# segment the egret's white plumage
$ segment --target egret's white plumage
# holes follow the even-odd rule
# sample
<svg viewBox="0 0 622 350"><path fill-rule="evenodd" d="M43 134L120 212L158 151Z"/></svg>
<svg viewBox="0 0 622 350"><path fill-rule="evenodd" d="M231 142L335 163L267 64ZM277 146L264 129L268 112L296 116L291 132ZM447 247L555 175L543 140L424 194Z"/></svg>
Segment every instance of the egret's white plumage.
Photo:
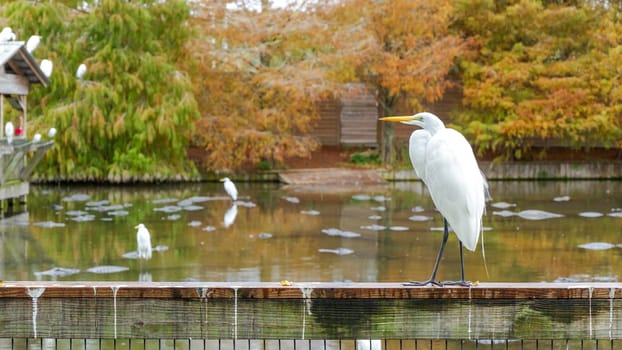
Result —
<svg viewBox="0 0 622 350"><path fill-rule="evenodd" d="M148 230L142 223L134 227L138 229L137 234L138 254L138 258L145 259L150 259L152 256L152 249L150 237L150 234Z"/></svg>
<svg viewBox="0 0 622 350"><path fill-rule="evenodd" d="M84 75L85 74L87 70L87 66L83 63L81 64L80 64L76 72L76 77L80 80L82 80Z"/></svg>
<svg viewBox="0 0 622 350"><path fill-rule="evenodd" d="M50 138L54 138L57 132L57 129L56 129L53 127L49 129L48 133L48 137Z"/></svg>
<svg viewBox="0 0 622 350"><path fill-rule="evenodd" d="M226 192L234 201L237 200L238 192L236 187L234 183L227 177L224 178L220 180L225 183L224 184L224 188Z"/></svg>
<svg viewBox="0 0 622 350"><path fill-rule="evenodd" d="M33 137L33 142L40 142L42 137L40 133L35 133Z"/></svg>
<svg viewBox="0 0 622 350"><path fill-rule="evenodd" d="M40 42L41 38L41 36L37 35L33 35L27 40L26 45L26 49L29 53L33 54L32 53L38 46Z"/></svg>
<svg viewBox="0 0 622 350"><path fill-rule="evenodd" d="M44 75L49 78L51 76L53 69L53 65L52 61L47 59L43 59L40 64L40 68Z"/></svg>
<svg viewBox="0 0 622 350"><path fill-rule="evenodd" d="M16 36L15 34L10 27L4 27L0 33L0 42L12 41L16 40Z"/></svg>
<svg viewBox="0 0 622 350"><path fill-rule="evenodd" d="M460 241L468 250L475 251L482 226L482 216L484 212L487 188L486 182L479 168L471 146L461 133L453 129L447 128L441 120L433 114L425 112L409 116L391 117L381 118L382 120L399 122L423 128L412 132L409 142L409 155L413 166L417 174L427 186L433 201L436 207L456 234ZM436 265L429 283L436 283L434 279L445 243L445 238L438 257Z"/></svg>
<svg viewBox="0 0 622 350"><path fill-rule="evenodd" d="M11 144L14 136L15 130L13 123L9 121L5 125L5 131L4 129L6 139L8 144Z"/></svg>

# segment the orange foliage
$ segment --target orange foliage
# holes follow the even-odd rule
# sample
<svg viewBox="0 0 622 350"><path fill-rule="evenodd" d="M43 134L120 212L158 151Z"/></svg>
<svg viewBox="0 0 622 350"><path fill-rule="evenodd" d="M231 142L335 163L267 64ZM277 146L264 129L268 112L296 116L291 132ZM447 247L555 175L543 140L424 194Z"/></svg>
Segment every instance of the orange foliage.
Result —
<svg viewBox="0 0 622 350"><path fill-rule="evenodd" d="M340 96L344 83L362 81L379 91L379 105L389 108L400 98L408 95L413 106L438 100L450 84L447 77L458 56L464 53L466 47L464 39L449 32L453 9L451 0L435 0L426 2L405 0L377 1L350 0L333 3L307 3L305 11L263 8L261 12L242 8L227 9L224 2L204 1L198 6L196 23L198 35L188 49L199 63L194 68L193 78L202 116L194 142L208 153L208 168L214 170L237 170L266 160L277 164L287 157L307 155L318 144L311 138L303 135L309 131L318 117L318 100Z"/></svg>
<svg viewBox="0 0 622 350"><path fill-rule="evenodd" d="M464 26L468 34L478 36L483 44L478 59L462 62L465 110L460 112L460 120L467 125L466 131L475 137L480 150L497 152L507 158L525 158L532 146L546 144L561 145L574 148L620 146L622 137L621 111L619 96L620 74L616 74L615 62L619 62L622 26L606 14L570 6L545 6L531 1L519 1L498 11L489 7L487 15L477 14L483 20L476 26ZM465 6L459 16L470 16ZM466 25L470 22L461 20Z"/></svg>

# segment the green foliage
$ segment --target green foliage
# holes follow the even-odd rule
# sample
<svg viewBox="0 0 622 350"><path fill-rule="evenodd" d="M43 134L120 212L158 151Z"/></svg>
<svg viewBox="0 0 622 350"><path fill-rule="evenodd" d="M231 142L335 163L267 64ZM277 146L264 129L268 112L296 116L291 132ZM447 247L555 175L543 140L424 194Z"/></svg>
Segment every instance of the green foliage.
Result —
<svg viewBox="0 0 622 350"><path fill-rule="evenodd" d="M105 0L92 4L89 11L76 11L55 2L38 3L19 1L6 6L5 13L11 26L25 33L36 33L42 35L42 43L33 54L37 57L47 57L55 63L50 87L33 89L30 95L30 130L39 130L54 126L59 130L56 145L35 172L43 179L54 179L122 182L133 181L179 180L192 177L197 172L186 158L186 150L198 113L189 76L178 68L183 60L184 45L191 33L186 24L190 10L184 1L157 2L153 1L132 2ZM75 79L74 73L81 62L88 66L84 81Z"/></svg>
<svg viewBox="0 0 622 350"><path fill-rule="evenodd" d="M380 155L378 151L370 149L371 150L367 150L359 152L355 152L350 155L350 162L354 164L363 166L366 165L380 165L381 163Z"/></svg>

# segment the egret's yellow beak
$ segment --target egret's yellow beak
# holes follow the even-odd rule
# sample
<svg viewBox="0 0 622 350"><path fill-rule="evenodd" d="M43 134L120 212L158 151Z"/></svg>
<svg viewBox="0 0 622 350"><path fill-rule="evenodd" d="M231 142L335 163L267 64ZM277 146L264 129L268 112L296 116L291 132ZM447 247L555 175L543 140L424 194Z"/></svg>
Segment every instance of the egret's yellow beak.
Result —
<svg viewBox="0 0 622 350"><path fill-rule="evenodd" d="M409 121L417 119L415 115L412 115L408 116L391 116L379 118L379 119L383 121L396 122L400 122Z"/></svg>
<svg viewBox="0 0 622 350"><path fill-rule="evenodd" d="M139 225L137 225L133 228L138 229Z"/></svg>
<svg viewBox="0 0 622 350"><path fill-rule="evenodd" d="M224 182L225 181L223 177L222 179L218 180L221 182Z"/></svg>

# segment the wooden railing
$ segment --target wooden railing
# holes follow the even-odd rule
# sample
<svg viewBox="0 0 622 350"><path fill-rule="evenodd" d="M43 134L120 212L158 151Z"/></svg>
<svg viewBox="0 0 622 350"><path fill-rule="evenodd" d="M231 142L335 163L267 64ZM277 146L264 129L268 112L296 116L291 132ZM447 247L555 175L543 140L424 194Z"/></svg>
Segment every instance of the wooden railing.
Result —
<svg viewBox="0 0 622 350"><path fill-rule="evenodd" d="M398 283L310 283L231 283L189 282L178 283L102 282L16 282L4 281L0 287L0 338L107 339L337 339L428 339L506 341L542 339L551 340L602 340L611 341L622 339L622 283L483 283L470 287L406 287Z"/></svg>

